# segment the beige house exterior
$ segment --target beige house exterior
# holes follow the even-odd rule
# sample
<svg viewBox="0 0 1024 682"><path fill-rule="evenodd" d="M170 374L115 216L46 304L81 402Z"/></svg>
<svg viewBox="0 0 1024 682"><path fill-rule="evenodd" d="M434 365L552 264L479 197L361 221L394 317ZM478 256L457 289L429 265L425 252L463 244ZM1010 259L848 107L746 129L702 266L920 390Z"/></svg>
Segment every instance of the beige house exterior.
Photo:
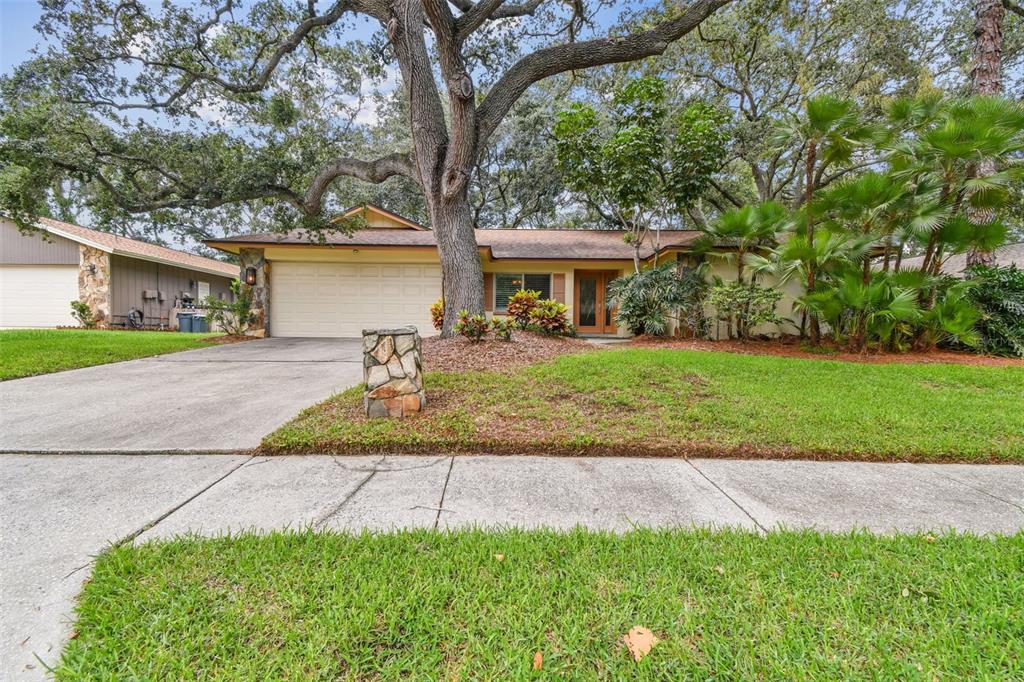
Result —
<svg viewBox="0 0 1024 682"><path fill-rule="evenodd" d="M371 204L350 209L344 217L361 216L366 226L349 235L341 232L326 235L323 244L300 234L256 234L206 241L211 246L239 256L242 280L252 282L260 334L290 337L356 337L366 328L415 324L423 335L434 334L428 307L442 297L441 269L433 233L428 228ZM632 247L624 242L621 230L494 230L475 231L485 278L485 306L488 316L503 315L508 295L521 288L541 290L542 295L564 302L581 335L628 336L631 331L617 327L612 306L606 295L607 285L614 279L633 270ZM646 263L687 260L699 231L662 231L659 250L646 244L641 255ZM727 281L734 278L734 265L723 259L710 260L711 272ZM796 333L795 326L766 325L755 331L767 334ZM778 305L783 317L791 316L793 290ZM714 335L725 334L725 329L711 323Z"/></svg>

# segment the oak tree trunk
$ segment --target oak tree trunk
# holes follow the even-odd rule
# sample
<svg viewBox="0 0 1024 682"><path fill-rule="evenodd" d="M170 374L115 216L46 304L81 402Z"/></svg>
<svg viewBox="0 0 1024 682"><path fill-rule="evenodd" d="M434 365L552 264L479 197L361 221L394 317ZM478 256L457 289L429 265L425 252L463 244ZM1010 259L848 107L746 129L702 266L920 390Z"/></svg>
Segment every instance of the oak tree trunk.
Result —
<svg viewBox="0 0 1024 682"><path fill-rule="evenodd" d="M1002 94L1002 84L1001 61L1003 42L1003 22L1005 15L1005 8L1001 0L975 0L975 26L974 61L972 71L972 92L977 95L992 96ZM990 265L995 264L995 253L972 248L967 257L967 265L979 264ZM995 210L968 208L968 218L974 225L984 225L995 219ZM975 177L985 177L992 174L997 170L993 159L982 159L975 172Z"/></svg>
<svg viewBox="0 0 1024 682"><path fill-rule="evenodd" d="M427 202L442 267L442 276L445 284L444 319L442 337L450 336L459 312L465 309L472 314L484 314L483 274L472 219L471 208L466 193L462 192L448 199L438 196L427 196Z"/></svg>

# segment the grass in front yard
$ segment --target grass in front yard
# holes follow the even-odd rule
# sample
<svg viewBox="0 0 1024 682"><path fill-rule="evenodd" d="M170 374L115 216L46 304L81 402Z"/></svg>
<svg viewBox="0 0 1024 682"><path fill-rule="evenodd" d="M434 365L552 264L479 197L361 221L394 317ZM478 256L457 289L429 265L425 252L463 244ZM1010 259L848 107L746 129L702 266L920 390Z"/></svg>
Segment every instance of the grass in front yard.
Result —
<svg viewBox="0 0 1024 682"><path fill-rule="evenodd" d="M32 330L0 330L0 380L11 379L121 361L208 346L211 334L188 334L172 332L121 331L56 329L36 329Z"/></svg>
<svg viewBox="0 0 1024 682"><path fill-rule="evenodd" d="M63 653L56 679L281 679L324 680L389 679L863 679L1020 679L1024 674L1024 534L1000 538L965 535L926 536L824 535L808 532L774 532L763 536L743 531L636 531L619 535L588 531L468 531L445 533L423 531L361 536L304 532L203 540L192 538L112 549L101 556L79 602L76 634ZM629 657L620 637L636 624L651 629L661 641L640 664ZM537 651L544 657L542 671L531 670Z"/></svg>
<svg viewBox="0 0 1024 682"><path fill-rule="evenodd" d="M362 415L361 388L346 391L306 411L263 441L267 451L356 453L379 452L464 451L508 453L763 456L933 461L947 460L1024 462L1024 368L926 364L871 364L697 351L629 349L564 356L550 363L535 365L510 375L487 372L426 375L427 411L406 420L366 420Z"/></svg>

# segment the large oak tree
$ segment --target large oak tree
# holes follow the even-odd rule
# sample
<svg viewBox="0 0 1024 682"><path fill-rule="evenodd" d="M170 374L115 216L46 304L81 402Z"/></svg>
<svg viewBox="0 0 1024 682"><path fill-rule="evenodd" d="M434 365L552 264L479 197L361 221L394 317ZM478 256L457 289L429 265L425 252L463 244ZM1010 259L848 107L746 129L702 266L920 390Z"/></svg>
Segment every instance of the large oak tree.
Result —
<svg viewBox="0 0 1024 682"><path fill-rule="evenodd" d="M399 178L420 188L436 236L447 298L452 309L483 310L483 282L468 193L471 176L494 130L530 85L553 75L660 54L729 0L695 0L687 6L674 6L641 29L611 29L604 37L581 38L599 32L594 8L583 1L525 0L338 0L329 3L259 0L244 7L232 0L186 7L165 3L158 10L136 0L49 2L40 29L53 46L4 82L0 190L7 211L24 217L37 208L43 193L76 182L91 212L145 214L197 210L211 211L249 202L271 207L278 226L325 229L331 216L328 197L335 184L349 177L372 184ZM345 122L345 100L332 105L339 91L351 97L367 74L382 77L396 64L405 129L384 142L394 151L366 159L352 150L378 149ZM221 123L211 128L201 123L212 118Z"/></svg>

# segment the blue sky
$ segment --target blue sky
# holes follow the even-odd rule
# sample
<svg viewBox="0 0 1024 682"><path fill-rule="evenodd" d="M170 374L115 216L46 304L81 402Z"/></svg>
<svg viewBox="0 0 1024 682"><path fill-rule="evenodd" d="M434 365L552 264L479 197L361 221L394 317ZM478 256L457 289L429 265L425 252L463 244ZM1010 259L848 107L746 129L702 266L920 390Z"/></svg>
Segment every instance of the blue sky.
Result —
<svg viewBox="0 0 1024 682"><path fill-rule="evenodd" d="M16 65L26 60L29 56L29 52L40 40L33 27L41 16L41 8L36 0L0 0L0 73L9 74Z"/></svg>

